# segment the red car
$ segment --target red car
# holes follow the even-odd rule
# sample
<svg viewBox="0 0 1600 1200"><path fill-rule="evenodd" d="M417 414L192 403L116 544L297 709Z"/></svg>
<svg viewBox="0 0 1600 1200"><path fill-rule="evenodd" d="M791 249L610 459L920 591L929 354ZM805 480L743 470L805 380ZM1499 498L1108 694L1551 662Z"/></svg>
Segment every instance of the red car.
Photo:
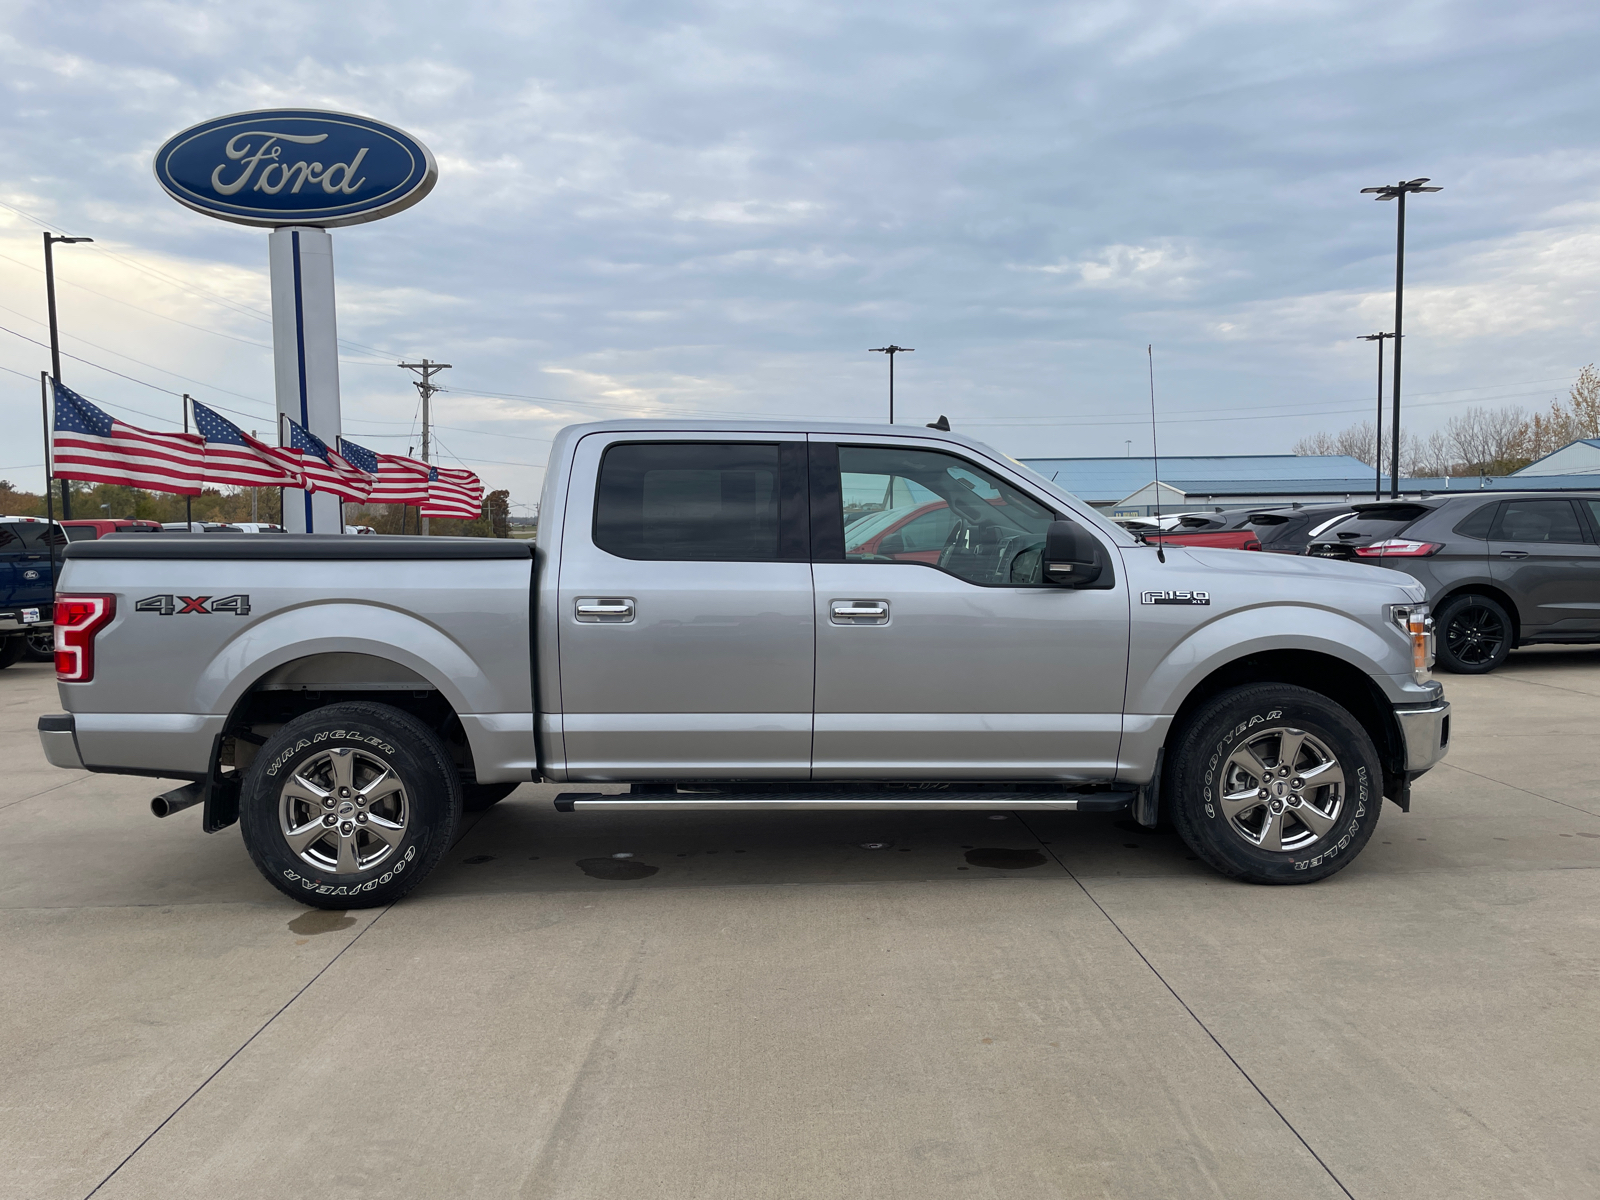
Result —
<svg viewBox="0 0 1600 1200"><path fill-rule="evenodd" d="M68 540L95 540L115 532L161 532L162 526L155 521L121 518L73 519L59 522L66 529Z"/></svg>
<svg viewBox="0 0 1600 1200"><path fill-rule="evenodd" d="M1177 545L1259 551L1263 549L1257 534L1250 529L1228 530L1191 531L1178 529L1173 531L1141 533L1139 537L1148 544Z"/></svg>
<svg viewBox="0 0 1600 1200"><path fill-rule="evenodd" d="M869 512L848 523L846 527L846 554L852 557L869 555L886 557L899 561L914 561L936 566L958 519L943 499L912 506L902 506Z"/></svg>

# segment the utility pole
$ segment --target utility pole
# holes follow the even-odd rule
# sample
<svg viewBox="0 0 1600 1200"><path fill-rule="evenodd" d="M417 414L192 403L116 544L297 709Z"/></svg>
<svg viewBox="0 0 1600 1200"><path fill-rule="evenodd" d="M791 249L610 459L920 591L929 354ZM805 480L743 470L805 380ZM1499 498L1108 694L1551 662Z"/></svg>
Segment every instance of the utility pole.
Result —
<svg viewBox="0 0 1600 1200"><path fill-rule="evenodd" d="M422 398L422 427L421 458L424 463L430 463L430 396L443 388L431 382L433 375L440 371L451 368L451 364L439 364L425 358L415 363L401 362L400 367L418 372L421 378L413 383ZM429 518L419 517L421 535L427 536L429 530Z"/></svg>
<svg viewBox="0 0 1600 1200"><path fill-rule="evenodd" d="M1376 341L1378 350L1377 391L1377 408L1375 428L1375 457L1374 461L1375 477L1374 501L1381 501L1382 436L1383 416L1383 340L1396 337L1394 333L1377 332L1371 335L1359 335L1357 340Z"/></svg>
<svg viewBox="0 0 1600 1200"><path fill-rule="evenodd" d="M879 348L869 348L869 352L880 352L888 355L889 367L889 423L894 424L894 358L897 353L904 352L914 352L914 348L901 347L892 344Z"/></svg>
<svg viewBox="0 0 1600 1200"><path fill-rule="evenodd" d="M53 268L53 244L58 242L70 244L92 242L92 238L54 235L46 231L43 235L48 316L52 370L51 377L55 384L60 384L60 356ZM63 479L60 484L63 510L63 520L71 518L70 493L69 481Z"/></svg>
<svg viewBox="0 0 1600 1200"><path fill-rule="evenodd" d="M1400 420L1403 309L1403 275L1405 232L1405 201L1408 193L1439 192L1443 188L1422 186L1430 182L1426 176L1411 180L1403 180L1396 184L1361 189L1362 194L1373 194L1378 201L1398 200L1394 339L1396 343L1394 359L1392 392L1393 422L1391 441L1391 499L1399 499L1401 427Z"/></svg>

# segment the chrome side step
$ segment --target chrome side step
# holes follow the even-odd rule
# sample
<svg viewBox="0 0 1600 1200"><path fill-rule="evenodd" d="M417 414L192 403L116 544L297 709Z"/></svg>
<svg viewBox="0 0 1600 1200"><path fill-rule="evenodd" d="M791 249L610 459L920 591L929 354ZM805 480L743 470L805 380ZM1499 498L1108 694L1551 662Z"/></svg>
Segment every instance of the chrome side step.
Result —
<svg viewBox="0 0 1600 1200"><path fill-rule="evenodd" d="M752 811L815 810L819 811L966 810L1115 812L1128 808L1136 793L1132 790L1078 793L923 792L912 795L882 792L845 793L835 792L695 793L640 794L562 793L554 799L555 808L560 812L591 811Z"/></svg>

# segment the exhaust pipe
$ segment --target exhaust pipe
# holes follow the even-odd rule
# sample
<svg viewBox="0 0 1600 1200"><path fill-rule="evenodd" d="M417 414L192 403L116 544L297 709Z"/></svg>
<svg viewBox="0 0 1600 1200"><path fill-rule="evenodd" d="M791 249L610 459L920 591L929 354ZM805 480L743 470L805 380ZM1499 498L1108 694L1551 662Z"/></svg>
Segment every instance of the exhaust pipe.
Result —
<svg viewBox="0 0 1600 1200"><path fill-rule="evenodd" d="M197 781L155 797L151 802L151 809L156 818L164 818L202 802L205 798L205 783Z"/></svg>

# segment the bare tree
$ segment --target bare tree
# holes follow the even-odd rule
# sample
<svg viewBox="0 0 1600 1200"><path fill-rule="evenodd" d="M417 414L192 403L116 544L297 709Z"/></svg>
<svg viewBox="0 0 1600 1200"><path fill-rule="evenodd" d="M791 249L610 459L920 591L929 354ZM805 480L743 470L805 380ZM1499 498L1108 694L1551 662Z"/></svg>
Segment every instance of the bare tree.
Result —
<svg viewBox="0 0 1600 1200"><path fill-rule="evenodd" d="M1336 434L1321 432L1302 439L1295 444L1294 453L1298 455L1345 455L1356 458L1368 466L1373 466L1377 444L1373 422L1367 421L1349 427Z"/></svg>
<svg viewBox="0 0 1600 1200"><path fill-rule="evenodd" d="M1496 409L1472 408L1449 419L1443 431L1459 473L1503 475L1526 464L1528 460L1521 454L1522 429L1528 423L1525 411L1518 406L1506 406Z"/></svg>

